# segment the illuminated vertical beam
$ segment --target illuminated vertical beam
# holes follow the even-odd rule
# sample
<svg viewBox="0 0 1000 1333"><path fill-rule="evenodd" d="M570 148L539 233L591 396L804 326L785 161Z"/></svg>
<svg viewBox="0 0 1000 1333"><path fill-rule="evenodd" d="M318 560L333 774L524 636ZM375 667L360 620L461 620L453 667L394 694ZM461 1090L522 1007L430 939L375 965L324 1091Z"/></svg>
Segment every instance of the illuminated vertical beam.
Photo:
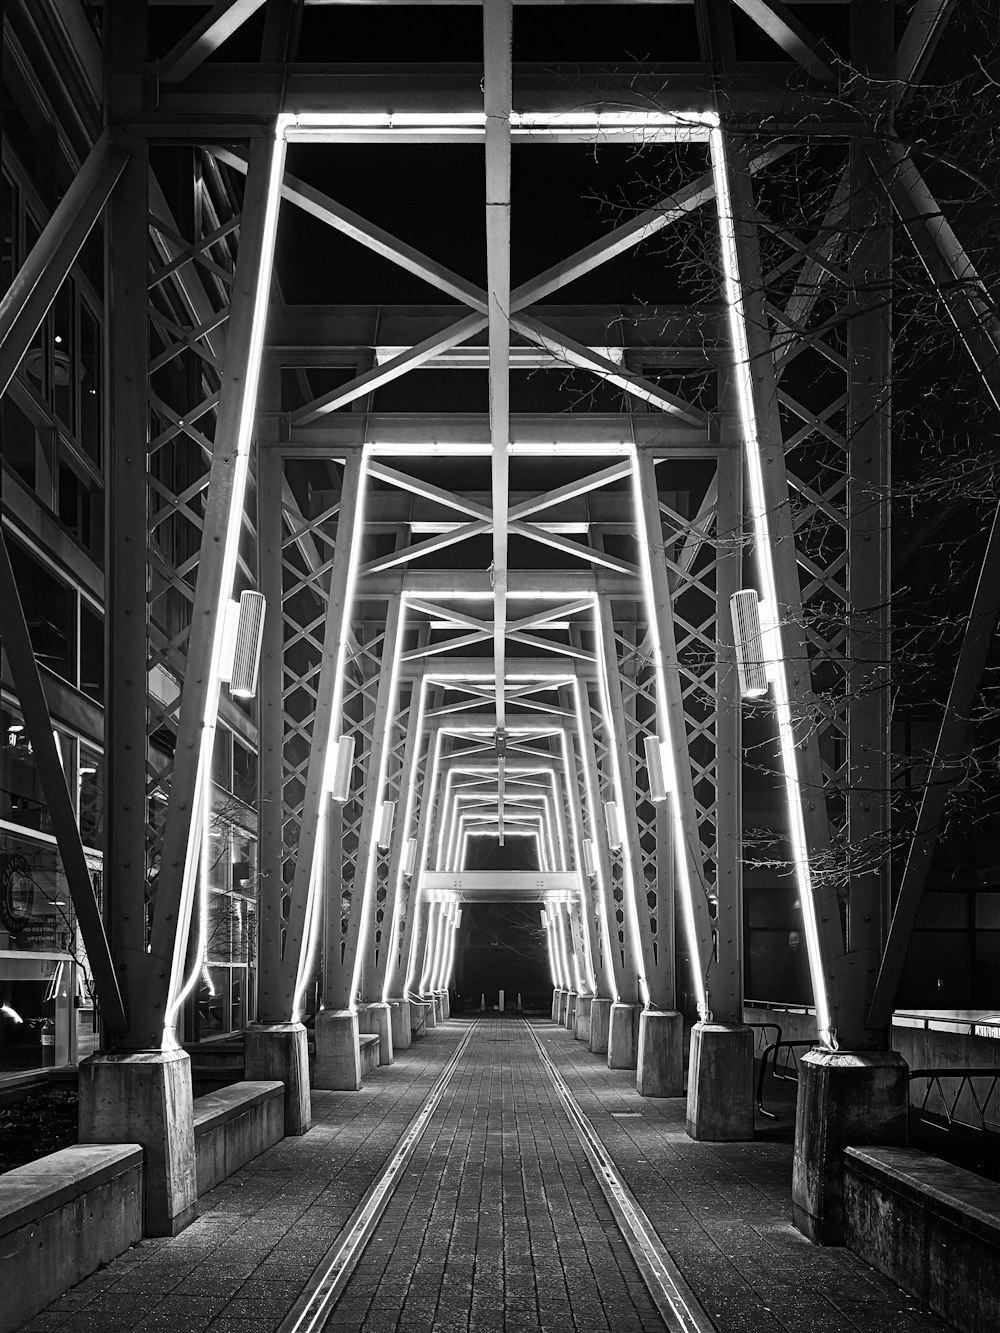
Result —
<svg viewBox="0 0 1000 1333"><path fill-rule="evenodd" d="M308 943L318 916L314 902L318 879L313 873L313 862L324 836L329 798L326 788L331 744L341 736L346 653L350 631L350 613L359 554L363 537L364 461L355 453L346 462L340 500L336 545L331 570L314 717L285 942L284 965L300 977L308 971ZM330 971L331 994L323 996L326 1008L345 1009L353 1002L351 960L345 959L344 966ZM341 953L340 920L327 922L327 947L338 960ZM339 876L341 867L330 867L334 875Z"/></svg>
<svg viewBox="0 0 1000 1333"><path fill-rule="evenodd" d="M234 275L213 453L189 634L186 646L187 667L181 693L177 739L148 951L169 971L168 1003L163 1019L163 1041L169 1042L180 1003L200 972L200 959L185 982L184 975L188 933L199 864L206 788L211 784L211 763L219 699L226 603L232 596L243 516L272 271L285 148L281 121L273 138L263 137L252 144L241 221L239 254Z"/></svg>
<svg viewBox="0 0 1000 1333"><path fill-rule="evenodd" d="M414 918L416 929L410 928L408 947L404 953L403 974L405 978L405 994L410 995L413 991L415 982L419 983L426 943L428 915L424 909L426 901L422 883L423 869L426 864L439 785L442 732L437 732L434 739L431 762L421 795L417 837L418 849L413 881L411 887L411 902L410 913ZM440 863L436 861L433 868L438 869Z"/></svg>
<svg viewBox="0 0 1000 1333"><path fill-rule="evenodd" d="M373 931L373 907L379 851L377 843L382 802L385 798L388 766L398 706L399 667L405 626L406 608L403 597L393 597L388 603L382 648L382 659L376 696L359 837L359 856L355 871L355 890L360 879L362 887L362 902L353 904L345 937L345 956L353 960L352 995L356 994L361 983L361 969L364 958L370 951L369 932Z"/></svg>
<svg viewBox="0 0 1000 1333"><path fill-rule="evenodd" d="M560 986L555 949L554 936L554 930L547 905L543 905L541 910L546 939L551 979L554 988L559 990Z"/></svg>
<svg viewBox="0 0 1000 1333"><path fill-rule="evenodd" d="M511 205L512 8L510 0L490 0L483 4L484 89L486 180L486 224L489 343L489 387L492 463L493 557L494 622L493 635L497 731L502 736L505 724L505 641L507 610L509 467L510 223ZM500 816L499 837L503 841L503 767L498 765Z"/></svg>
<svg viewBox="0 0 1000 1333"><path fill-rule="evenodd" d="M716 127L710 139L736 385L738 393L760 593L775 611L779 652L774 672L773 694L788 814L791 855L802 909L819 1036L824 1043L837 1045L828 995L828 977L847 971L837 892L814 881L810 860L829 851L829 831L817 734L812 724L813 704L808 655L803 638L795 540L778 407L778 401L750 179L745 167L731 172L724 134Z"/></svg>
<svg viewBox="0 0 1000 1333"><path fill-rule="evenodd" d="M712 953L712 932L693 785L674 627L674 611L664 550L655 467L652 457L638 451L633 454L633 482L640 557L656 681L658 738L664 743L661 752L669 765L668 794L679 887L699 1013L703 1019L712 1005L706 990L706 972ZM656 1001L663 1007L673 1007L674 996L665 994Z"/></svg>
<svg viewBox="0 0 1000 1333"><path fill-rule="evenodd" d="M616 918L613 894L613 872L607 833L603 817L596 759L596 748L590 711L589 688L585 680L578 679L573 682L573 699L583 764L590 827L592 831L597 867L597 888L601 904L600 922L604 935L605 956L609 961L613 994L611 998L624 1003L633 1003L637 992L637 980L633 941L627 929L624 934L624 957L611 936L611 922Z"/></svg>
<svg viewBox="0 0 1000 1333"><path fill-rule="evenodd" d="M371 955L366 973L372 977L372 996L380 1000L387 1000L396 983L396 964L399 946L401 889L404 876L404 856L412 825L413 808L416 797L416 770L419 751L424 742L424 724L428 686L423 676L413 684L399 784L399 804L389 852L388 887L384 908L384 920L387 924L378 956ZM414 865L412 880L416 879L417 869Z"/></svg>
<svg viewBox="0 0 1000 1333"><path fill-rule="evenodd" d="M632 934L639 972L640 995L644 1002L651 998L648 987L655 974L651 933L649 926L645 882L634 797L634 771L629 749L628 736L619 673L617 649L610 606L607 600L597 596L594 605L596 651L601 708L610 742L608 747L613 779L613 787L623 827L623 859L626 873L625 886L625 919Z"/></svg>
<svg viewBox="0 0 1000 1333"><path fill-rule="evenodd" d="M580 880L581 911L586 935L586 953L590 986L595 995L606 996L608 991L603 962L604 954L598 934L601 928L597 918L591 881L584 864L583 849L584 832L579 795L586 799L586 792L580 793L577 774L577 764L572 737L564 727L559 738L562 753L563 775L573 830L574 861ZM595 845L594 856L596 863L597 853Z"/></svg>

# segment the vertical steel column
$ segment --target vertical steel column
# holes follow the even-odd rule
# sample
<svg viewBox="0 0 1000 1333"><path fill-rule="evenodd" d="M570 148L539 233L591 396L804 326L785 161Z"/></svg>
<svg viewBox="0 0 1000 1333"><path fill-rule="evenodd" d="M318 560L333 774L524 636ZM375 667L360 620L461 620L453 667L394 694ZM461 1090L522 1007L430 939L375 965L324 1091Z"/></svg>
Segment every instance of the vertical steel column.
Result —
<svg viewBox="0 0 1000 1333"><path fill-rule="evenodd" d="M158 1049L163 1044L170 962L153 958L147 951L146 788L147 644L147 440L149 431L147 400L148 150L144 138L118 139L130 156L111 199L108 215L108 310L110 420L107 478L108 542L106 577L105 821L106 829L104 912L128 1019L128 1031L114 1035L113 1044L119 1050ZM136 59L135 45L146 21L140 5L127 17L120 2L115 8L108 59Z"/></svg>
<svg viewBox="0 0 1000 1333"><path fill-rule="evenodd" d="M565 747L566 763L565 783L574 824L574 836L576 847L575 859L581 883L581 904L588 952L597 996L611 998L604 947L600 938L600 929L593 885L582 861L582 844L585 828L580 818L580 811L587 808L586 790L578 778L578 759L572 733L567 726L561 734L561 744ZM590 839L594 849L595 862L598 855L596 837ZM560 691L561 702L564 692Z"/></svg>
<svg viewBox="0 0 1000 1333"><path fill-rule="evenodd" d="M351 993L334 994L333 1002L338 1009L348 1008L353 1002L358 958L370 958L374 945L374 915L370 910L374 887L378 849L375 842L381 811L382 785L384 781L384 758L388 750L395 717L397 684L396 673L398 640L403 612L402 598L396 596L389 599L382 645L383 651L373 719L353 887L353 898L344 939L344 977L350 976ZM365 938L366 931L371 931L373 938Z"/></svg>
<svg viewBox="0 0 1000 1333"><path fill-rule="evenodd" d="M716 731L717 797L716 820L717 844L717 901L714 956L708 968L708 990L713 1019L721 1024L743 1022L743 955L742 792L741 703L729 598L741 585L743 519L741 458L735 447L719 457L718 471L716 598Z"/></svg>
<svg viewBox="0 0 1000 1333"><path fill-rule="evenodd" d="M890 902L890 605L891 293L892 233L890 205L870 161L864 139L855 135L849 145L849 244L847 263L850 302L847 329L848 371L848 466L847 489L848 555L847 856L848 860L847 947L855 961L855 987L865 1008L848 1039L852 1049L887 1047L889 1028L870 1029L865 1016L872 998L880 952L885 939ZM888 3L851 6L852 63L875 74L879 88L892 55L893 9ZM877 116L879 92L868 109L871 117Z"/></svg>
<svg viewBox="0 0 1000 1333"><path fill-rule="evenodd" d="M675 836L675 847L688 926L688 946L692 954L692 968L703 986L712 949L712 937L700 835L698 825L677 652L673 605L664 547L654 458L642 451L637 451L634 462L638 505L647 549L639 555L647 563L654 652L657 656L657 690L658 736L669 743L676 791L668 793ZM672 1008L672 996L669 1004L656 1000L657 1008Z"/></svg>
<svg viewBox="0 0 1000 1333"><path fill-rule="evenodd" d="M349 586L355 543L360 540L360 499L362 492L364 461L357 451L346 460L341 494L336 543L331 570L324 634L322 662L320 670L290 909L287 925L283 963L294 988L307 939L315 857L324 822L324 805L329 802L326 786L329 749L335 730L339 736L340 718L336 714L336 702L342 695L337 675L342 668L342 647L350 621ZM349 1005L335 997L325 997L325 1006L343 1010Z"/></svg>
<svg viewBox="0 0 1000 1333"><path fill-rule="evenodd" d="M602 891L602 912L613 993L611 998L621 1003L635 1003L638 997L637 965L635 955L635 944L628 930L624 930L624 958L611 934L615 913L613 890L613 871L607 832L600 803L601 791L597 766L595 741L590 710L589 689L586 677L579 669L575 688L579 704L577 711L582 759L587 778L588 795L595 852Z"/></svg>
<svg viewBox="0 0 1000 1333"><path fill-rule="evenodd" d="M638 935L637 945L642 963L642 975L651 1003L658 1008L664 1008L665 995L661 989L653 952L637 818L634 799L626 784L632 780L633 772L620 679L617 649L610 607L606 599L598 597L597 610L599 633L596 646L599 659L603 658L603 673L608 715L607 719L613 770L616 776L615 790L621 816L627 874L626 891L631 894L632 914Z"/></svg>
<svg viewBox="0 0 1000 1333"><path fill-rule="evenodd" d="M265 617L259 677L259 769L258 853L260 870L258 965L259 969L258 1021L267 1024L290 1022L293 1014L295 977L282 966L283 903L285 888L283 879L284 715L283 682L284 616L282 612L283 589L282 458L277 452L262 446L258 454L257 502L258 584L270 611ZM273 375L264 385L266 400L271 406L276 388Z"/></svg>

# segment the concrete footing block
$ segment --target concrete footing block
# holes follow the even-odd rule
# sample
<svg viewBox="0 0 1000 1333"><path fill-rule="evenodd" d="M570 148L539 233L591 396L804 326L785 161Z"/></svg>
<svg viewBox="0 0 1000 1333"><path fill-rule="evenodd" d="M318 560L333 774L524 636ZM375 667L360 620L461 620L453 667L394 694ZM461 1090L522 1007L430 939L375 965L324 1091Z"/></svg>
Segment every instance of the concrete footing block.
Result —
<svg viewBox="0 0 1000 1333"><path fill-rule="evenodd" d="M446 989L441 990L442 1015L444 1020L450 1019L451 1012L450 1003L450 992Z"/></svg>
<svg viewBox="0 0 1000 1333"><path fill-rule="evenodd" d="M196 1217L197 1181L190 1057L184 1050L129 1052L99 1052L83 1060L79 1068L78 1136L80 1144L140 1144L144 1153L144 1231L148 1236L174 1236Z"/></svg>
<svg viewBox="0 0 1000 1333"><path fill-rule="evenodd" d="M609 1027L607 1054L607 1062L609 1068L633 1069L637 1067L638 1044L638 1032L640 1009L638 1005L616 1002L611 1005Z"/></svg>
<svg viewBox="0 0 1000 1333"><path fill-rule="evenodd" d="M379 1035L379 1066L392 1064L394 1056L394 1047L391 1026L391 1010L388 1002L376 1002L363 1005L363 1013L359 1005L359 1032Z"/></svg>
<svg viewBox="0 0 1000 1333"><path fill-rule="evenodd" d="M436 1023L440 1024L444 1021L444 1017L442 1001L440 992L435 992L431 995Z"/></svg>
<svg viewBox="0 0 1000 1333"><path fill-rule="evenodd" d="M561 988L554 988L553 993L551 1016L553 1022L558 1022L561 1009L562 997L564 993Z"/></svg>
<svg viewBox="0 0 1000 1333"><path fill-rule="evenodd" d="M578 992L570 990L567 994L566 1012L564 1018L564 1026L570 1031L574 1031L579 997Z"/></svg>
<svg viewBox="0 0 1000 1333"><path fill-rule="evenodd" d="M591 1010L594 996L580 995L577 1002L576 1017L574 1028L574 1035L575 1039L584 1043L589 1043L591 1031Z"/></svg>
<svg viewBox="0 0 1000 1333"><path fill-rule="evenodd" d="M249 1081L279 1080L284 1084L284 1115L286 1136L300 1136L308 1131L312 1123L307 1034L303 1023L252 1024L245 1031L245 1078Z"/></svg>
<svg viewBox="0 0 1000 1333"><path fill-rule="evenodd" d="M745 1025L698 1022L692 1029L689 1065L686 1118L688 1135L693 1139L705 1141L737 1141L752 1140L754 1136L753 1091L753 1030Z"/></svg>
<svg viewBox="0 0 1000 1333"><path fill-rule="evenodd" d="M362 1085L358 1013L352 1009L340 1010L322 1010L317 1014L315 1027L316 1057L313 1075L313 1084L316 1088L331 1090L359 1090Z"/></svg>
<svg viewBox="0 0 1000 1333"><path fill-rule="evenodd" d="M683 1016L677 1011L655 1011L647 1009L641 1013L639 1023L636 1088L641 1095L652 1097L682 1097L684 1092Z"/></svg>
<svg viewBox="0 0 1000 1333"><path fill-rule="evenodd" d="M844 1150L849 1147L906 1146L908 1134L908 1065L895 1051L844 1052L813 1049L800 1059L792 1177L792 1220L796 1227L816 1244L840 1245L844 1244Z"/></svg>
<svg viewBox="0 0 1000 1333"><path fill-rule="evenodd" d="M401 997L390 997L387 1002L390 1010L390 1023L394 1053L409 1048L412 1042L412 1014L409 1000Z"/></svg>
<svg viewBox="0 0 1000 1333"><path fill-rule="evenodd" d="M604 997L593 997L590 1008L590 1034L588 1046L591 1053L604 1054L608 1051L609 1032L610 1026L611 999Z"/></svg>
<svg viewBox="0 0 1000 1333"><path fill-rule="evenodd" d="M560 1027L566 1027L566 1015L568 1007L570 991L562 989L559 993L559 1009L556 1020Z"/></svg>
<svg viewBox="0 0 1000 1333"><path fill-rule="evenodd" d="M429 1030L436 1027L438 1023L437 1008L432 995L425 995L422 997L425 1007L425 1029Z"/></svg>

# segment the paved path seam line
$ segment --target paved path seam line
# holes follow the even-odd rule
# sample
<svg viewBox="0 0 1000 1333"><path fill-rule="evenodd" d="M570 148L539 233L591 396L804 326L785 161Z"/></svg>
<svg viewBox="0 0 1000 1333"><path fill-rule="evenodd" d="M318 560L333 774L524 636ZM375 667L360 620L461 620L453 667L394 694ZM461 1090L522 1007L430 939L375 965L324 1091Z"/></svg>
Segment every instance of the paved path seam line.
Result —
<svg viewBox="0 0 1000 1333"><path fill-rule="evenodd" d="M317 1267L317 1271L292 1309L278 1327L277 1333L317 1333L332 1311L368 1243L457 1067L463 1053L480 1021L474 1020L441 1073L425 1101L404 1132L390 1160L370 1187L346 1225Z"/></svg>
<svg viewBox="0 0 1000 1333"><path fill-rule="evenodd" d="M709 1317L667 1251L646 1215L618 1171L599 1137L543 1045L531 1023L523 1019L570 1121L574 1128L592 1169L669 1333L717 1333L716 1326Z"/></svg>

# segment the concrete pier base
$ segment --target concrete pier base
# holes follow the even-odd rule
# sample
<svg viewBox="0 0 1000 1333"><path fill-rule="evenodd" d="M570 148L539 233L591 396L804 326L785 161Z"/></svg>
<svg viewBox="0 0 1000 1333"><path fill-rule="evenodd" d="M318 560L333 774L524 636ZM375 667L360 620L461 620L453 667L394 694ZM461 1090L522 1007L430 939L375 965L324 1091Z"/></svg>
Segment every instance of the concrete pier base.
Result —
<svg viewBox="0 0 1000 1333"><path fill-rule="evenodd" d="M565 1027L565 1022L569 999L570 992L562 989L559 993L559 1009L556 1020L560 1027Z"/></svg>
<svg viewBox="0 0 1000 1333"><path fill-rule="evenodd" d="M742 1024L722 1024L699 1022L692 1028L687 1095L687 1133L693 1139L705 1141L733 1141L752 1140L754 1136L753 1091L753 1030Z"/></svg>
<svg viewBox="0 0 1000 1333"><path fill-rule="evenodd" d="M391 1023L391 1009L387 1002L378 1002L365 1005L363 1014L359 1006L359 1032L379 1035L379 1066L392 1064L394 1056L394 1047Z"/></svg>
<svg viewBox="0 0 1000 1333"><path fill-rule="evenodd" d="M444 1020L450 1019L450 994L447 989L443 989L440 994L442 1009L442 1016Z"/></svg>
<svg viewBox="0 0 1000 1333"><path fill-rule="evenodd" d="M391 997L388 1001L390 1012L390 1023L394 1056L397 1051L408 1049L412 1042L412 1019L410 1003L407 999L399 997Z"/></svg>
<svg viewBox="0 0 1000 1333"><path fill-rule="evenodd" d="M792 1219L795 1226L816 1244L840 1245L844 1244L843 1190L843 1149L850 1147L906 1145L908 1134L908 1066L895 1051L835 1052L815 1048L800 1059L792 1177Z"/></svg>
<svg viewBox="0 0 1000 1333"><path fill-rule="evenodd" d="M571 991L567 993L566 1012L564 1018L564 1026L571 1031L575 1031L575 1025L579 995L577 991Z"/></svg>
<svg viewBox="0 0 1000 1333"><path fill-rule="evenodd" d="M425 994L422 998L424 1006L425 1023L424 1021L425 1030L436 1028L438 1021L436 1007L433 997Z"/></svg>
<svg viewBox="0 0 1000 1333"><path fill-rule="evenodd" d="M190 1058L185 1051L99 1052L80 1062L78 1127L80 1144L140 1144L144 1152L144 1232L150 1236L175 1236L197 1216L197 1184Z"/></svg>
<svg viewBox="0 0 1000 1333"><path fill-rule="evenodd" d="M590 1005L590 1034L588 1046L591 1053L600 1054L605 1054L608 1050L609 1033L612 1002L609 998L595 996Z"/></svg>
<svg viewBox="0 0 1000 1333"><path fill-rule="evenodd" d="M684 1095L683 1018L678 1011L657 1011L646 1009L641 1013L639 1023L636 1089L642 1095L652 1097L680 1097Z"/></svg>
<svg viewBox="0 0 1000 1333"><path fill-rule="evenodd" d="M443 1009L440 992L434 992L431 997L436 1024L444 1021Z"/></svg>
<svg viewBox="0 0 1000 1333"><path fill-rule="evenodd" d="M362 1085L359 1040L359 1021L357 1012L353 1009L339 1010L322 1010L317 1014L315 1026L316 1056L312 1084L318 1089L358 1091Z"/></svg>
<svg viewBox="0 0 1000 1333"><path fill-rule="evenodd" d="M251 1024L245 1032L245 1079L250 1080L280 1080L284 1085L285 1136L300 1136L308 1131L312 1123L307 1033L303 1023Z"/></svg>
<svg viewBox="0 0 1000 1333"><path fill-rule="evenodd" d="M575 1039L588 1044L591 1032L591 1009L594 997L582 995L577 1000L576 1017L574 1031Z"/></svg>
<svg viewBox="0 0 1000 1333"><path fill-rule="evenodd" d="M558 1022L561 1006L561 998L564 993L560 988L554 988L553 993L551 1016L553 1022Z"/></svg>
<svg viewBox="0 0 1000 1333"><path fill-rule="evenodd" d="M638 1005L615 1002L611 1004L607 1054L608 1068L636 1068L638 1048L638 1029L640 1009Z"/></svg>

